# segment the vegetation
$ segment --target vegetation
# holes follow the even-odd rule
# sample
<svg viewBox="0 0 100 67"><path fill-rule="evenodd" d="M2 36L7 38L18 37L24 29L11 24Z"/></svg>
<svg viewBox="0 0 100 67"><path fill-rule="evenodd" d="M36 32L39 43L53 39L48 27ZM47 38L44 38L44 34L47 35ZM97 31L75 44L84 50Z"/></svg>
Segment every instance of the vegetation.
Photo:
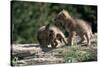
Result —
<svg viewBox="0 0 100 67"><path fill-rule="evenodd" d="M18 1L12 1L11 4L11 18L12 18L11 20L12 24L11 22L12 26L12 43L33 43L37 42L36 35L38 28L42 26L47 24L48 23L53 23L53 21L52 21L56 15L57 14L63 9L68 10L71 15L76 17L81 18L85 20L90 22L92 25L92 26L96 24L97 22L97 6L86 5L82 5L66 4L50 3L34 2ZM95 27L93 31L97 30L97 29L96 25Z"/></svg>
<svg viewBox="0 0 100 67"><path fill-rule="evenodd" d="M11 64L13 66L15 66L17 64L18 58L19 57L12 57Z"/></svg>
<svg viewBox="0 0 100 67"><path fill-rule="evenodd" d="M75 47L69 47L71 48L66 50L68 51L65 53L64 52L64 56L65 62L70 63L75 62L73 63L78 62L86 62L89 61L87 62L92 61L97 61L97 50L93 48L89 49L85 47L86 48L82 47L83 48Z"/></svg>

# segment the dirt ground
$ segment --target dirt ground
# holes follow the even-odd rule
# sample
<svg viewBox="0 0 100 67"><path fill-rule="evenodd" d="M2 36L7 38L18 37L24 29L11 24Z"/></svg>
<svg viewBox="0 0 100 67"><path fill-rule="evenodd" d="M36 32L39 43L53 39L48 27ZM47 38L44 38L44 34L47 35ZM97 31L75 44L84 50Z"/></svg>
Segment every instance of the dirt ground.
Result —
<svg viewBox="0 0 100 67"><path fill-rule="evenodd" d="M82 62L97 61L97 34L94 34L94 35L91 40L92 42L91 46L80 46L83 44L77 44L74 46L67 46L63 44L64 45L61 45L54 49L50 48L45 48L43 51L40 47L39 44L12 44L12 49L11 56L12 54L11 59L12 57L11 62L13 66L18 66L33 65L38 65L51 64L66 63L73 63Z"/></svg>

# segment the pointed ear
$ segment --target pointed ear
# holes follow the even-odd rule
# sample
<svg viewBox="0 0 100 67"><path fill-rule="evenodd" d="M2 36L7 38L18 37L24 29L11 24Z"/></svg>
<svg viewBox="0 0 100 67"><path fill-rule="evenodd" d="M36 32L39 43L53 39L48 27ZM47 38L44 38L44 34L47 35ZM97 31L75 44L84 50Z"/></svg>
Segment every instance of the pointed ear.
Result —
<svg viewBox="0 0 100 67"><path fill-rule="evenodd" d="M64 9L61 11L65 12L67 10Z"/></svg>
<svg viewBox="0 0 100 67"><path fill-rule="evenodd" d="M65 15L65 12L63 12L62 15L63 17L67 17Z"/></svg>
<svg viewBox="0 0 100 67"><path fill-rule="evenodd" d="M62 11L63 14L66 12L64 8Z"/></svg>
<svg viewBox="0 0 100 67"><path fill-rule="evenodd" d="M65 9L62 10L65 11Z"/></svg>
<svg viewBox="0 0 100 67"><path fill-rule="evenodd" d="M46 30L48 30L50 26L50 24L49 22L46 26Z"/></svg>

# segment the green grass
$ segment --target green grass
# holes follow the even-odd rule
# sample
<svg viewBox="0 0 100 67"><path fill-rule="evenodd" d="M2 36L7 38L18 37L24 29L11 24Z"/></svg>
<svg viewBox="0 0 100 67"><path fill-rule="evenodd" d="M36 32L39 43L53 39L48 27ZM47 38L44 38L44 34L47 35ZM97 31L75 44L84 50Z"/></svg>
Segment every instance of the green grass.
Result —
<svg viewBox="0 0 100 67"><path fill-rule="evenodd" d="M93 61L97 61L97 50L93 48L82 47L78 48L80 47L69 47L71 48L67 49L67 51L64 51L67 53L64 53L64 58L66 63L79 62L86 62Z"/></svg>

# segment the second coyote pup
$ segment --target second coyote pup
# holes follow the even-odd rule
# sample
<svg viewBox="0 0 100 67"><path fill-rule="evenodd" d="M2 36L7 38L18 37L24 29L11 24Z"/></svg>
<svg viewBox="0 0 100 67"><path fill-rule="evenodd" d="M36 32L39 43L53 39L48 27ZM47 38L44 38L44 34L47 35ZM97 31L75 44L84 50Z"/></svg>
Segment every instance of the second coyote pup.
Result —
<svg viewBox="0 0 100 67"><path fill-rule="evenodd" d="M57 27L53 26L48 25L40 27L40 29L39 29L37 34L37 38L39 42L41 47L43 48L46 47L47 48L49 44L53 47L51 48L55 48L58 44L57 40L61 41L59 42L64 42L66 44L65 36L64 35L61 31L61 29L60 31Z"/></svg>

